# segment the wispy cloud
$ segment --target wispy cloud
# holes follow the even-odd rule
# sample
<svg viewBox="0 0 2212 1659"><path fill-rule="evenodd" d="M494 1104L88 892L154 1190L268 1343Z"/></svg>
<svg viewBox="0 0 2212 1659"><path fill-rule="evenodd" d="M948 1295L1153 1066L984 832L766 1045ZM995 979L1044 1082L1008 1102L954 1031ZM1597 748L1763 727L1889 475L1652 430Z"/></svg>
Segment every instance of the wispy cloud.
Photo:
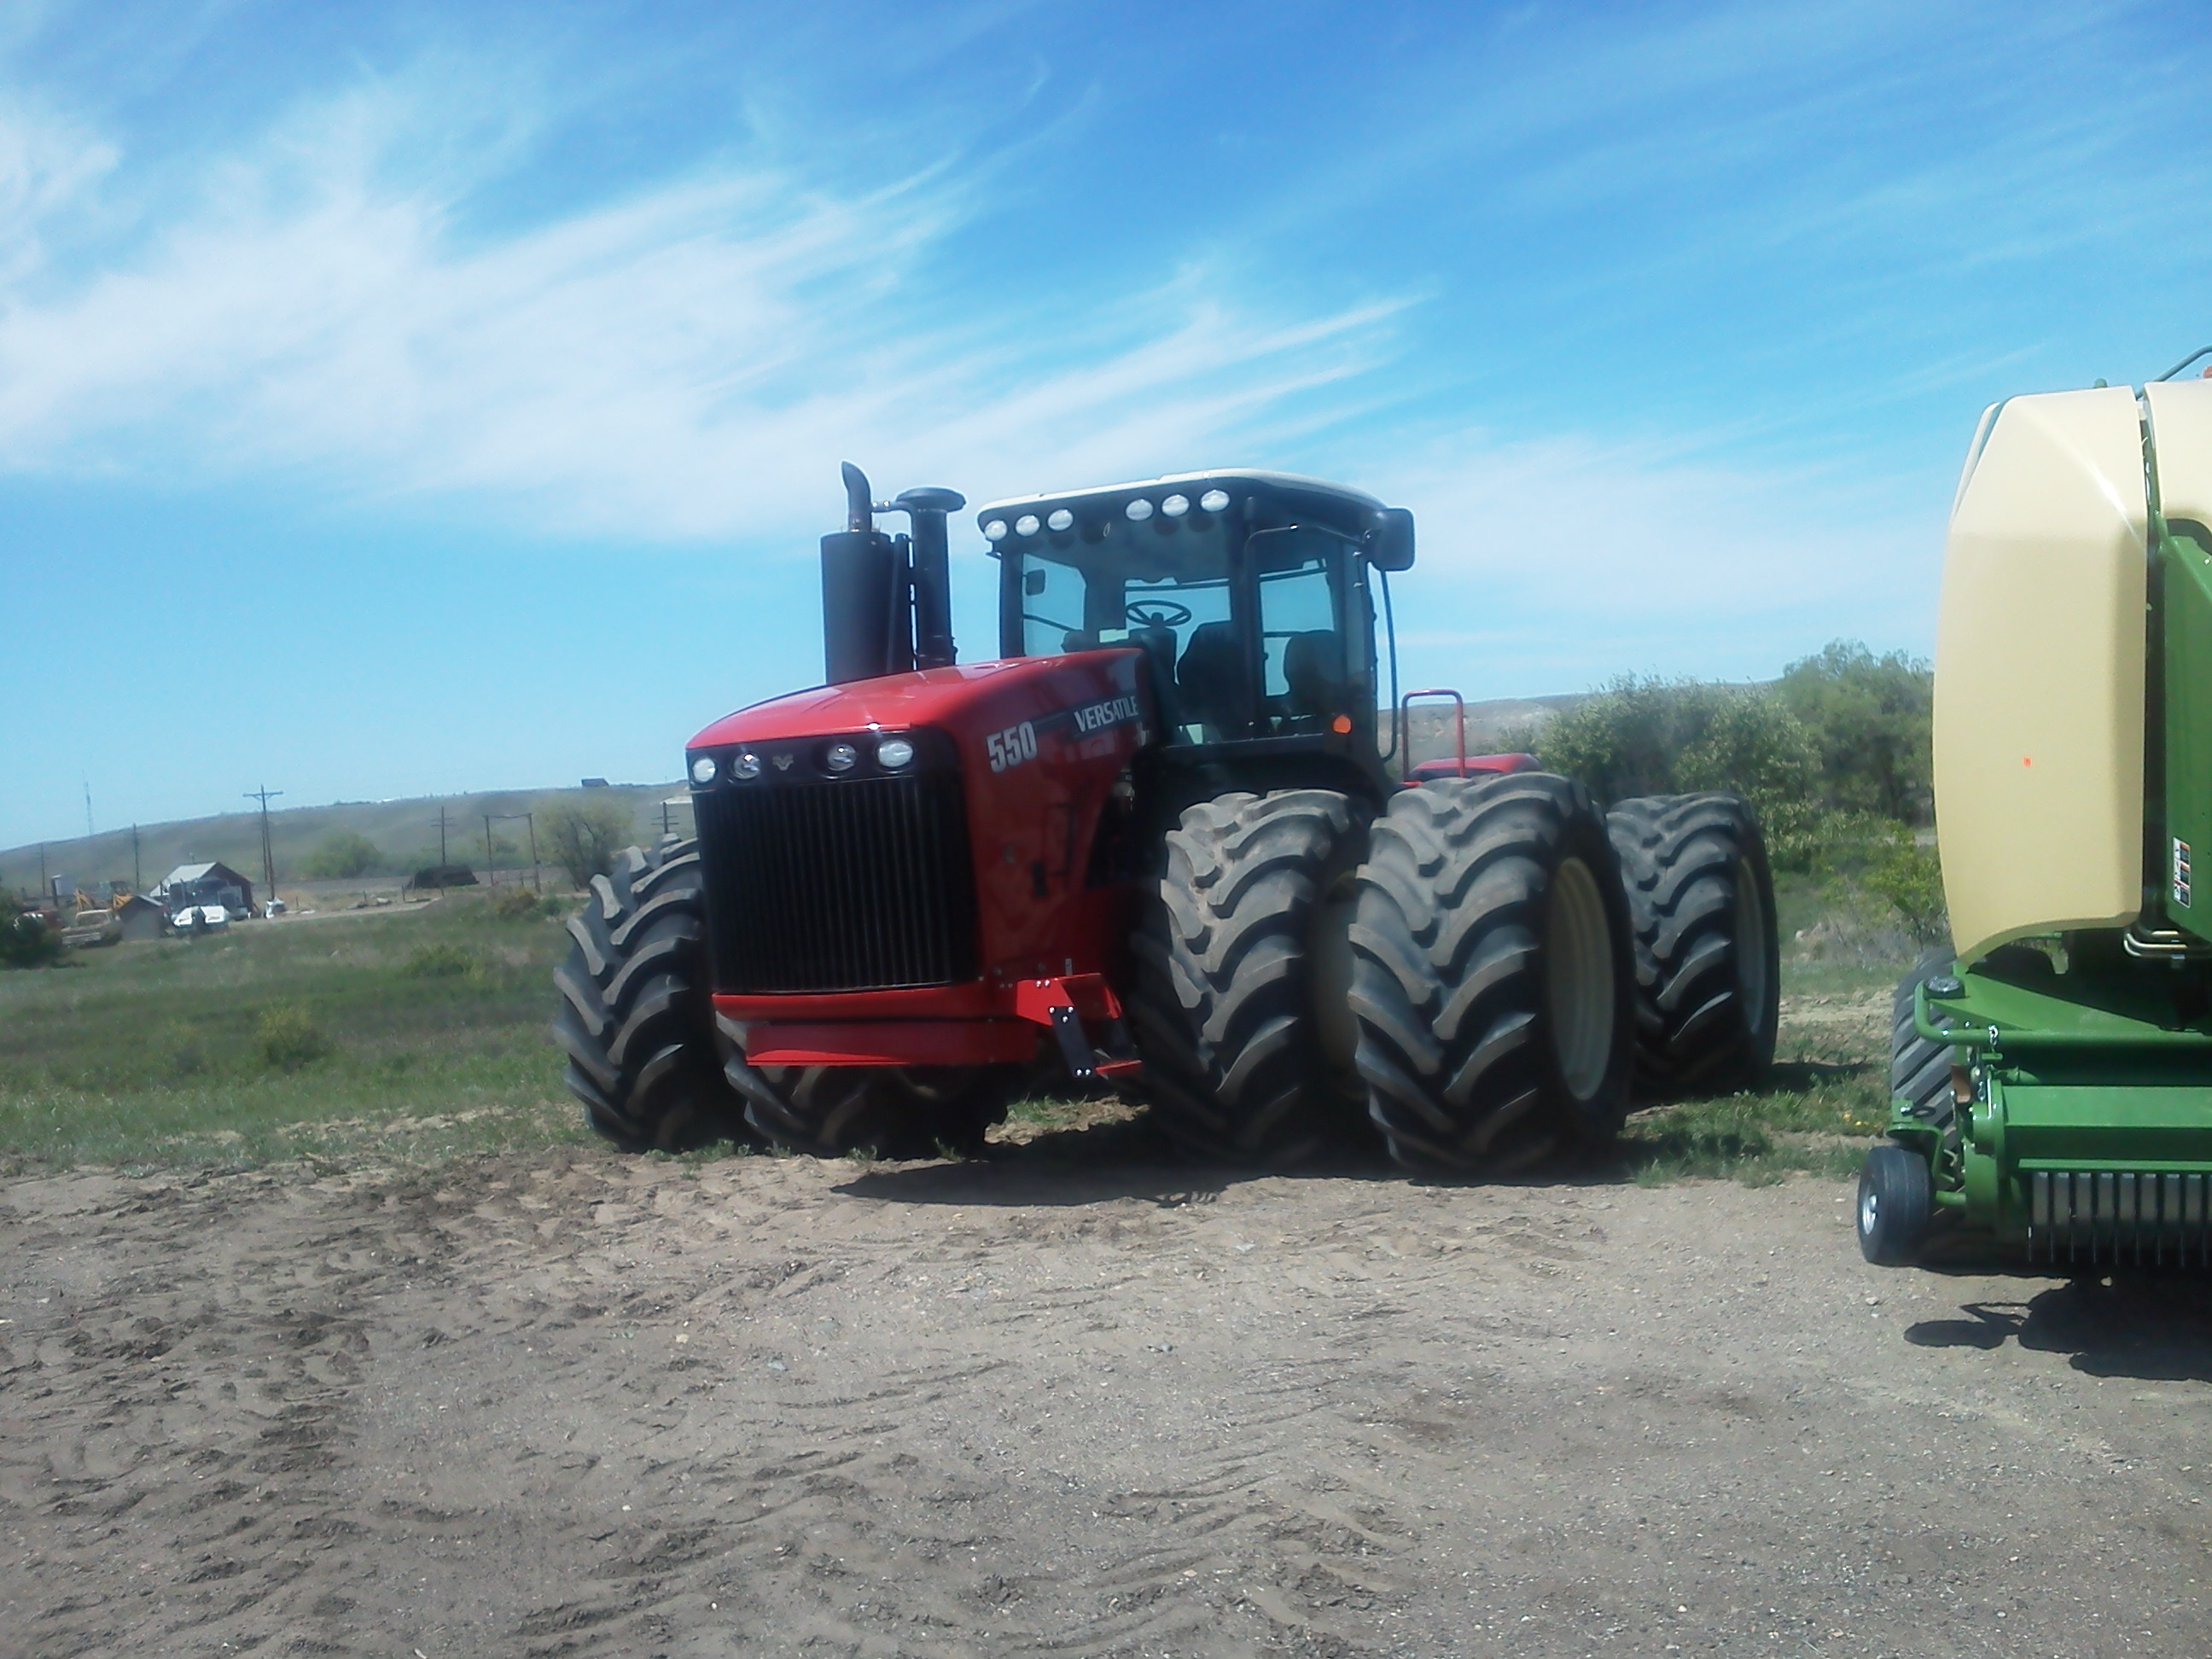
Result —
<svg viewBox="0 0 2212 1659"><path fill-rule="evenodd" d="M1296 394L1374 362L1392 306L1371 303L1288 319L1233 301L1197 271L1089 313L1036 303L1020 325L966 314L918 274L978 209L977 182L942 166L867 191L842 193L771 166L714 165L507 234L485 234L461 208L530 144L527 115L466 105L465 138L425 143L455 111L425 107L419 85L362 88L307 111L210 167L184 212L76 283L0 289L0 463L15 468L314 469L360 493L462 492L497 498L541 525L652 538L718 535L813 520L823 470L841 453L880 455L916 474L986 472L1029 485L1042 473L1138 466L1234 434L1261 440ZM114 151L26 123L16 129L20 246L115 163Z"/></svg>

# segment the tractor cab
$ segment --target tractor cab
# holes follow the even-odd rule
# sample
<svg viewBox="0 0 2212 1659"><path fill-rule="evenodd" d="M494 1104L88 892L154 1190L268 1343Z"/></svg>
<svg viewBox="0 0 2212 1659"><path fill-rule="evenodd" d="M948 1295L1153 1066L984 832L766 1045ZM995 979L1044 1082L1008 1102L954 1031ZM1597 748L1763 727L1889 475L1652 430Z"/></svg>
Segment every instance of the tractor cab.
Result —
<svg viewBox="0 0 2212 1659"><path fill-rule="evenodd" d="M1224 471L994 502L980 510L976 522L1000 563L1001 656L1036 658L1134 647L1140 652L1158 717L1161 760L1228 769L1254 782L1303 773L1309 781L1355 774L1363 793L1387 790L1377 738L1376 574L1407 569L1413 558L1413 515L1355 490L1290 474Z"/></svg>

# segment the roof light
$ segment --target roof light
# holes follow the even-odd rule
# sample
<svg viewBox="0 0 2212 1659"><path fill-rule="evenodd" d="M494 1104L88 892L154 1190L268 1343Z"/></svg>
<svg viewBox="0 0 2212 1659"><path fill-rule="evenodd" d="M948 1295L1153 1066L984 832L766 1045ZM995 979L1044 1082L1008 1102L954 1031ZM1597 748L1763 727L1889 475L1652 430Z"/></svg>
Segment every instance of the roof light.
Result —
<svg viewBox="0 0 2212 1659"><path fill-rule="evenodd" d="M984 525L982 533L987 540L995 543L1006 538L1010 528L1004 519L994 519Z"/></svg>
<svg viewBox="0 0 2212 1659"><path fill-rule="evenodd" d="M1160 510L1166 517L1179 518L1188 511L1190 503L1186 496L1179 493L1168 495L1160 505Z"/></svg>
<svg viewBox="0 0 2212 1659"><path fill-rule="evenodd" d="M1132 521L1141 522L1148 520L1153 515L1154 507L1149 500L1140 497L1129 501L1124 509L1126 517Z"/></svg>
<svg viewBox="0 0 2212 1659"><path fill-rule="evenodd" d="M1015 521L1014 529L1016 535L1024 538L1032 537L1039 532L1040 521L1035 514L1024 514Z"/></svg>
<svg viewBox="0 0 2212 1659"><path fill-rule="evenodd" d="M1061 508L1053 512L1046 521L1048 528L1054 532L1065 532L1070 529L1073 523L1073 515L1068 509Z"/></svg>
<svg viewBox="0 0 2212 1659"><path fill-rule="evenodd" d="M1218 488L1206 492L1200 499L1199 504L1200 510L1211 514L1221 513L1229 507L1230 498L1226 492Z"/></svg>

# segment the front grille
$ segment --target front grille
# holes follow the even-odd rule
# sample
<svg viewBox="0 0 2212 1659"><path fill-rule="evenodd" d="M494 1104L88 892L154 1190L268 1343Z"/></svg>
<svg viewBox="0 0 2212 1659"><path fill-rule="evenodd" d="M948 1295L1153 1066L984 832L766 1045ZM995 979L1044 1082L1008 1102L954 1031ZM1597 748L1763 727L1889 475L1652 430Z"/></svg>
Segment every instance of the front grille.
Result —
<svg viewBox="0 0 2212 1659"><path fill-rule="evenodd" d="M717 990L731 994L809 993L920 987L957 982L976 976L976 909L963 804L957 771L907 776L709 787L695 793Z"/></svg>
<svg viewBox="0 0 2212 1659"><path fill-rule="evenodd" d="M2212 1216L2208 1216L2208 1176L2196 1172L2069 1171L2029 1171L2029 1244L2032 1255L2054 1262L2206 1265L2212 1243Z"/></svg>

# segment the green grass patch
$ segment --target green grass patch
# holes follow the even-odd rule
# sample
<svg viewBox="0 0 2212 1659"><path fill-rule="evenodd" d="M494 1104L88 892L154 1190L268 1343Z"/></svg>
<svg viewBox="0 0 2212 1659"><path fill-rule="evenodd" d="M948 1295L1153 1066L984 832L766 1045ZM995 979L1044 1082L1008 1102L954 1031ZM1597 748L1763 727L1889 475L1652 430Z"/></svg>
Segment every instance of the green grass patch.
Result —
<svg viewBox="0 0 2212 1659"><path fill-rule="evenodd" d="M220 937L161 940L76 954L69 969L0 973L0 1160L13 1167L76 1164L241 1166L287 1158L433 1160L456 1154L586 1139L546 1032L551 1011L550 972L567 948L567 935L553 915L499 915L483 897L452 897L426 909L238 924Z"/></svg>

